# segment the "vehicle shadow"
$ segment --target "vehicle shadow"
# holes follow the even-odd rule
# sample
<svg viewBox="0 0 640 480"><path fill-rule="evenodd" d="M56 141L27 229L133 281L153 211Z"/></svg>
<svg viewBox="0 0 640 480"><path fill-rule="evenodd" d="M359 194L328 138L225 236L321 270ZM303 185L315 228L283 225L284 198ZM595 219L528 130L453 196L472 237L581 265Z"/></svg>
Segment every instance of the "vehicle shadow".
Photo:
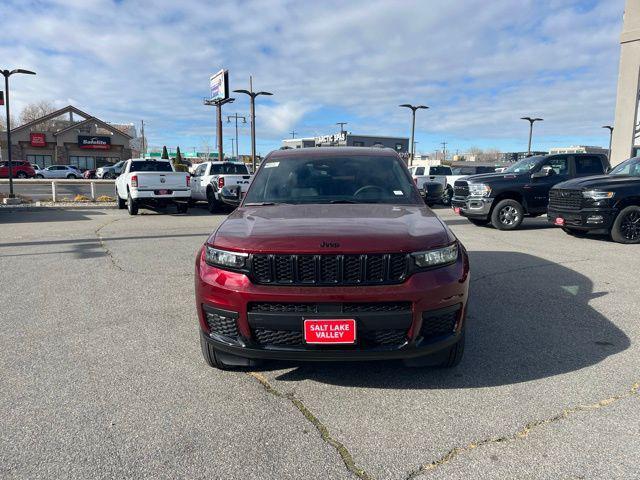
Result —
<svg viewBox="0 0 640 480"><path fill-rule="evenodd" d="M9 224L47 222L69 222L83 220L90 220L94 217L107 214L101 209L93 208L83 209L85 208L70 208L68 209L52 207L36 207L29 209L0 209L0 224Z"/></svg>
<svg viewBox="0 0 640 480"><path fill-rule="evenodd" d="M526 218L518 228L517 230L529 230L550 229L559 228L555 226L550 224L544 219L536 219ZM468 219L464 218L441 218L447 225L473 225ZM491 223L483 226L478 226L478 228L485 228L494 229Z"/></svg>
<svg viewBox="0 0 640 480"><path fill-rule="evenodd" d="M386 362L323 364L302 364L277 376L277 380L294 382L307 379L337 385L395 389L472 388L512 384L568 373L593 365L628 348L631 341L621 329L589 305L590 300L607 294L607 292L594 292L591 279L564 266L530 255L514 252L479 252L471 252L472 275L465 355L461 364L454 370L430 369L408 369L400 362ZM266 365L268 369L288 366L280 363Z"/></svg>

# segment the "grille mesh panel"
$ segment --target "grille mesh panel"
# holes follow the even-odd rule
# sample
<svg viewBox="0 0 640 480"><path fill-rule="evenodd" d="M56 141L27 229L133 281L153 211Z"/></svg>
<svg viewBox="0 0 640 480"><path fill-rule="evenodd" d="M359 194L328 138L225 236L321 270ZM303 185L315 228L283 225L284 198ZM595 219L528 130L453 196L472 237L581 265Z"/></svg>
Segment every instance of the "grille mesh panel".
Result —
<svg viewBox="0 0 640 480"><path fill-rule="evenodd" d="M280 255L254 254L251 258L251 276L253 281L260 284L297 285L338 285L383 284L400 283L406 278L409 266L407 254L396 254L344 255Z"/></svg>
<svg viewBox="0 0 640 480"><path fill-rule="evenodd" d="M210 333L215 333L231 337L237 337L238 335L236 320L230 317L223 316L219 314L205 311L205 315Z"/></svg>
<svg viewBox="0 0 640 480"><path fill-rule="evenodd" d="M552 189L549 193L549 207L554 208L560 208L573 209L577 210L581 208L583 203L583 199L582 192L578 190L570 190Z"/></svg>
<svg viewBox="0 0 640 480"><path fill-rule="evenodd" d="M423 321L420 333L426 339L431 339L446 335L451 335L454 331L459 310L452 312L439 315L428 315L427 311L423 316Z"/></svg>

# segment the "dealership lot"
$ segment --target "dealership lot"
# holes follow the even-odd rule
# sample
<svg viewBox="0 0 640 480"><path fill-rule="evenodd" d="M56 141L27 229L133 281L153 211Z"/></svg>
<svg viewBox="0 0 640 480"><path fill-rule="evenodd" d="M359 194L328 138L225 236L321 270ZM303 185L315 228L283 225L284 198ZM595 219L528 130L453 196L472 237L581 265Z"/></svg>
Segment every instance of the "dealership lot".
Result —
<svg viewBox="0 0 640 480"><path fill-rule="evenodd" d="M445 208L437 211L469 249L472 263L471 310L465 358L455 371L408 369L397 363L287 365L270 364L254 372L219 372L205 366L201 357L193 297L194 253L224 216L193 208L188 215L157 214L146 210L134 218L119 210L50 210L0 212L0 306L2 385L0 392L0 477L5 478L302 478L594 478L627 478L636 475L640 441L639 398L638 249L597 238L576 239L548 226L544 218L525 221L523 230L508 232L474 226Z"/></svg>

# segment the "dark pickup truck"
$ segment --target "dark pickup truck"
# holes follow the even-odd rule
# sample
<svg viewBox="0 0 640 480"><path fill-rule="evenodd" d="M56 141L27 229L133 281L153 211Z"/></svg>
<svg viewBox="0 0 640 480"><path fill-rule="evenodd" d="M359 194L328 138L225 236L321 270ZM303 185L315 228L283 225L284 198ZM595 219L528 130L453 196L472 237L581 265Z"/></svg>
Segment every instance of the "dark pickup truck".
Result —
<svg viewBox="0 0 640 480"><path fill-rule="evenodd" d="M452 206L457 213L467 218L476 225L484 225L490 223L499 230L512 230L519 227L525 216L534 217L547 213L549 192L554 185L576 177L583 177L606 173L610 167L606 155L592 154L556 154L529 157L517 162L501 173L477 175L458 180L454 183L454 196L452 200Z"/></svg>
<svg viewBox="0 0 640 480"><path fill-rule="evenodd" d="M560 183L551 189L548 213L548 221L561 227L566 232L575 236L583 235L589 232L610 234L613 240L620 243L640 243L640 157L634 157L618 165L607 175L575 179Z"/></svg>

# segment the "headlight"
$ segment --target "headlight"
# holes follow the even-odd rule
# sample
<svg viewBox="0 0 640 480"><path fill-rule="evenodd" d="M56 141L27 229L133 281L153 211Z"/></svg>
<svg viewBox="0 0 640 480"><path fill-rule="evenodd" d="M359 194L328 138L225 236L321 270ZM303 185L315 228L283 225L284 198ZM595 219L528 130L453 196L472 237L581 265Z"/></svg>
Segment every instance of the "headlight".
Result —
<svg viewBox="0 0 640 480"><path fill-rule="evenodd" d="M455 243L446 247L422 252L413 253L412 256L414 259L416 266L423 268L449 264L455 262L458 257L458 247L457 243Z"/></svg>
<svg viewBox="0 0 640 480"><path fill-rule="evenodd" d="M602 200L611 198L613 197L615 193L613 192L602 191L594 190L590 190L588 191L583 191L582 193L583 197L598 201L598 200Z"/></svg>
<svg viewBox="0 0 640 480"><path fill-rule="evenodd" d="M469 191L472 196L489 196L491 193L491 188L489 185L483 184L475 184L471 183L467 186L469 187Z"/></svg>
<svg viewBox="0 0 640 480"><path fill-rule="evenodd" d="M248 254L244 253L232 252L222 250L206 245L205 250L205 259L206 263L213 266L237 269L242 269L246 268Z"/></svg>

